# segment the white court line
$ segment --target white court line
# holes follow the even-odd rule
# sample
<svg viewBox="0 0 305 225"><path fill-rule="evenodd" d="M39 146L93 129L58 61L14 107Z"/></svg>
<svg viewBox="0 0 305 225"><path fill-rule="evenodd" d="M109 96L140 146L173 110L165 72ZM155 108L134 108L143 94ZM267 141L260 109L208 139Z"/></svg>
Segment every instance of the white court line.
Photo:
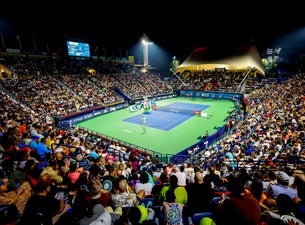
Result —
<svg viewBox="0 0 305 225"><path fill-rule="evenodd" d="M132 131L125 129L123 130L128 133L132 133Z"/></svg>

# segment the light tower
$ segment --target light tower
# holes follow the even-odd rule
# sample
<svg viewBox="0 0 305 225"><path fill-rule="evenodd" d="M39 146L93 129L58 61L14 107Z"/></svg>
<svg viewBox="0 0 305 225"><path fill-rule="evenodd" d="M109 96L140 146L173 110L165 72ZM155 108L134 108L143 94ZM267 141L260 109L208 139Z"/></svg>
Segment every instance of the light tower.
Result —
<svg viewBox="0 0 305 225"><path fill-rule="evenodd" d="M280 51L281 53L281 48L276 48L272 49L267 49L268 61L271 65L271 69L273 69L278 65L276 65L279 59Z"/></svg>
<svg viewBox="0 0 305 225"><path fill-rule="evenodd" d="M144 36L142 40L143 48L143 67L146 69L150 68L148 57L148 50L149 46L153 44L153 42L150 42L145 34L144 35Z"/></svg>

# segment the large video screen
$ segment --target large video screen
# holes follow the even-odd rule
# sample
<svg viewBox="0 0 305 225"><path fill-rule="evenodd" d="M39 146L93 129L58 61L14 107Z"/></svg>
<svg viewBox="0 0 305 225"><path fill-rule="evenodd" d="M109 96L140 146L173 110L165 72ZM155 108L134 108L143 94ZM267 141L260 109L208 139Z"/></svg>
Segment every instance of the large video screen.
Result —
<svg viewBox="0 0 305 225"><path fill-rule="evenodd" d="M72 41L67 41L68 56L85 57L89 57L91 56L90 51L90 45L87 43L78 42Z"/></svg>

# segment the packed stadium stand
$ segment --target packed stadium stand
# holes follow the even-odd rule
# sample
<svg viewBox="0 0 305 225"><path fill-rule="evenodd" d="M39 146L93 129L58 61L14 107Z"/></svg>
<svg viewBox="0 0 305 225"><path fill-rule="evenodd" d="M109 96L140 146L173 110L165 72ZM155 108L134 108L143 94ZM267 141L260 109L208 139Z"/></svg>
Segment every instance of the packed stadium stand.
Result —
<svg viewBox="0 0 305 225"><path fill-rule="evenodd" d="M105 224L169 224L202 225L212 221L218 225L241 225L286 224L286 218L299 221L299 225L305 222L305 141L305 109L304 74L300 73L278 77L256 76L256 72L227 70L207 70L200 73L179 74L166 80L161 75L150 72L144 74L131 64L121 63L114 61L78 60L70 58L31 56L21 54L1 55L0 103L0 214L0 224L28 225L33 224L55 225L68 224L74 225ZM237 92L244 95L242 112L230 116L225 132L213 142L208 145L190 147L183 156L173 156L164 161L158 149L151 152L129 146L65 122L68 118L111 106L126 105L142 100L143 96L154 97L171 95L182 90L224 92L228 93ZM181 86L181 79L186 84ZM242 79L247 75L246 82Z"/></svg>

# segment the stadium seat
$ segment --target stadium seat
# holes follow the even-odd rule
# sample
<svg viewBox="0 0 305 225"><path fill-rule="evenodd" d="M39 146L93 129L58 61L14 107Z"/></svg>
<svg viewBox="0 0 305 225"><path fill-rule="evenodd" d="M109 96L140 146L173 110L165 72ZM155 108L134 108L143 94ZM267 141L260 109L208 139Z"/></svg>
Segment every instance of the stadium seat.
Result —
<svg viewBox="0 0 305 225"><path fill-rule="evenodd" d="M155 204L155 198L151 197L145 197L147 198L143 198L140 203L140 204L144 204L145 207L153 207Z"/></svg>
<svg viewBox="0 0 305 225"><path fill-rule="evenodd" d="M211 217L209 218L214 219L214 216L212 212L208 212L209 211L205 212L201 212L195 213L192 217L192 221L194 225L198 225L200 224L200 220L204 217Z"/></svg>

